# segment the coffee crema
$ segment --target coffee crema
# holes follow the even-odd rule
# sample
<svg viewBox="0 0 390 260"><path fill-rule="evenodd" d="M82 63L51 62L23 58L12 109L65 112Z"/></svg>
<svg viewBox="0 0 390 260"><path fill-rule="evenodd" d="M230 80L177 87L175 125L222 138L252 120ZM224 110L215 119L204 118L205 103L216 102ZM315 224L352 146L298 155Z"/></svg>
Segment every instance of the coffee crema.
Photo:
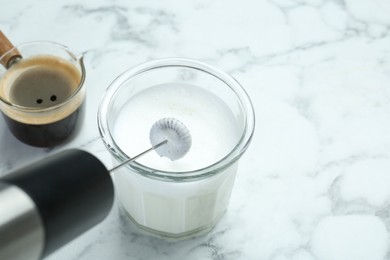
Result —
<svg viewBox="0 0 390 260"><path fill-rule="evenodd" d="M85 91L82 87L84 78L79 69L73 64L67 60L50 55L39 55L20 60L7 71L0 80L0 96L3 102L0 102L0 107L7 123L13 135L23 142L35 146L42 146L44 147L56 145L66 139L73 133L77 122L82 113L83 104L85 99Z"/></svg>

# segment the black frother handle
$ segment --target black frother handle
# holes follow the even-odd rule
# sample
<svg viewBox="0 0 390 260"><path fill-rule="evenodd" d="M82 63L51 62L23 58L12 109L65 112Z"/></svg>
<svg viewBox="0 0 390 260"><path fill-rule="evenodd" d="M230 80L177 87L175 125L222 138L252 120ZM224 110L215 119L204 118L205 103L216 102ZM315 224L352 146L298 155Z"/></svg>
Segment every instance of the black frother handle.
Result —
<svg viewBox="0 0 390 260"><path fill-rule="evenodd" d="M45 244L43 256L46 256L87 230L105 218L108 214L113 204L114 192L113 184L108 171L104 165L94 156L84 151L74 149L61 152L3 177L2 180L19 187L29 195L35 203L41 216L45 232Z"/></svg>

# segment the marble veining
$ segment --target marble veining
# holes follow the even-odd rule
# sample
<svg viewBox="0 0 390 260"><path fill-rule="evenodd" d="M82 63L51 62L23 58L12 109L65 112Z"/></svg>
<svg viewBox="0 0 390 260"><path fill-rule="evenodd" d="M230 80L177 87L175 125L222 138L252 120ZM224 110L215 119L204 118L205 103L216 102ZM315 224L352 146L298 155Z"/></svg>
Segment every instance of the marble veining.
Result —
<svg viewBox="0 0 390 260"><path fill-rule="evenodd" d="M10 1L0 9L0 27L16 44L36 40L49 40L62 43L85 55L87 71L87 113L82 132L72 142L50 149L39 149L26 146L15 140L0 120L0 175L61 150L76 147L93 153L110 168L112 162L99 137L96 120L97 107L104 92L112 80L125 70L147 60L166 57L187 57L207 62L232 74L246 89L254 103L257 119L257 127L251 147L242 158L228 210L210 234L182 241L167 241L145 234L131 224L116 204L106 220L50 256L46 259L209 259L338 260L344 259L365 260L390 259L389 237L390 223L390 2L386 0L267 0L217 1L195 0L130 1L120 0L54 1L42 0L32 1Z"/></svg>

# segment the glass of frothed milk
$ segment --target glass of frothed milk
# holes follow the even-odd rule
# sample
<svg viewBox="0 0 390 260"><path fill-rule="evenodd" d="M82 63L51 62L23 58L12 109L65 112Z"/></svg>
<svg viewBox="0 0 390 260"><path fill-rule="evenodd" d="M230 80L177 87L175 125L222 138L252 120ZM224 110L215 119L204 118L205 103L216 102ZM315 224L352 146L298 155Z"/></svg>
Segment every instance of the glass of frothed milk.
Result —
<svg viewBox="0 0 390 260"><path fill-rule="evenodd" d="M147 62L125 72L113 81L107 90L99 107L98 122L101 136L116 165L150 147L149 132L155 122L163 118L174 118L182 122L188 129L192 137L192 145L190 151L182 158L174 161L160 156L153 151L113 172L114 181L121 207L130 219L139 227L145 230L164 237L181 238L209 231L216 223L227 208L237 170L238 160L246 150L253 135L255 120L253 107L247 94L237 81L227 74L211 66L194 60L169 58Z"/></svg>
<svg viewBox="0 0 390 260"><path fill-rule="evenodd" d="M83 112L85 93L84 81L85 77L85 71L82 54L77 56L66 47L57 43L45 41L37 41L18 45L0 57L0 61L7 59L8 55L16 50L21 53L21 58L14 62L7 69L0 66L0 108L4 118L12 134L22 142L32 146L43 147L51 147L70 139L79 129L81 119Z"/></svg>

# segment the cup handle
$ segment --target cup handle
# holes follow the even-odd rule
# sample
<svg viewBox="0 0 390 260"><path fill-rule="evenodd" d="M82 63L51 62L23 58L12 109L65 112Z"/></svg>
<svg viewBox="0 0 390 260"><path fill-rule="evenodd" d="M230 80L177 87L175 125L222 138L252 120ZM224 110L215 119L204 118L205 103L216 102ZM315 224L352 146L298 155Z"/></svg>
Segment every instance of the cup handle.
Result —
<svg viewBox="0 0 390 260"><path fill-rule="evenodd" d="M17 58L22 58L21 54L20 53L9 40L2 32L0 29L0 58L1 56L0 63L7 69L15 62Z"/></svg>

